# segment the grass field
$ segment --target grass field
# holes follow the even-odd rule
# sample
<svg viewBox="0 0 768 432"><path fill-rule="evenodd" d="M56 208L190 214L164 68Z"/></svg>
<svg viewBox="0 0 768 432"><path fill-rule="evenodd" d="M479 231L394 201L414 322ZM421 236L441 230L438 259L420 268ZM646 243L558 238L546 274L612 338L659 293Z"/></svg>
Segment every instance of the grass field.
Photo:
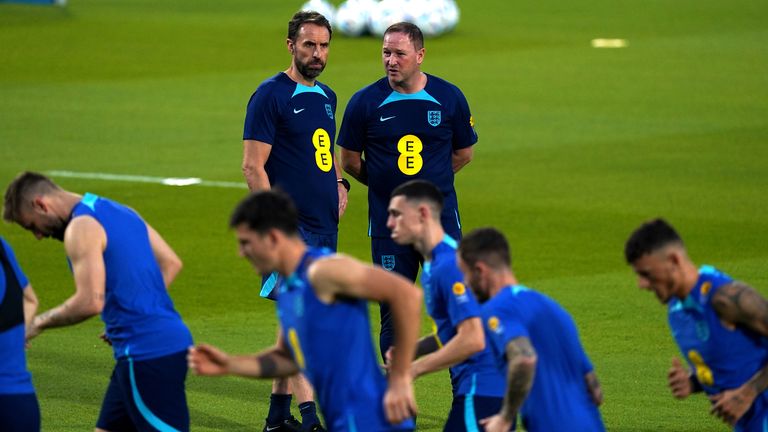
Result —
<svg viewBox="0 0 768 432"><path fill-rule="evenodd" d="M713 264L768 293L768 2L753 0L585 0L581 1L461 0L462 22L454 33L428 42L424 69L460 85L470 102L480 138L473 162L456 177L465 229L492 224L504 230L511 240L517 274L523 282L551 295L573 313L605 390L604 420L610 431L719 431L728 429L707 414L708 402L701 396L678 403L666 390L666 370L676 349L667 329L665 311L651 294L639 291L621 253L627 234L644 219L662 214L680 229L696 262ZM287 67L289 60L283 41L287 21L300 3L280 0L163 0L71 0L66 9L0 3L0 185L5 185L21 170L93 172L243 182L240 172L242 125L247 99L260 81ZM56 177L66 189L98 193L136 207L163 235L185 261L185 269L172 287L172 297L196 338L235 352L251 352L271 344L276 321L271 304L257 297L258 280L246 262L237 257L235 240L226 227L229 212L246 191L238 188L188 187ZM79 431L92 429L113 362L109 349L98 340L102 322L94 318L83 325L45 332L27 352L40 400L45 431ZM187 387L194 431L259 431L266 413L270 382L190 377ZM60 243L38 242L18 227L2 224L0 234L11 242L45 309L64 300L74 289ZM323 80L339 94L338 120L352 92L382 76L379 40L335 37ZM451 400L447 374L437 374L418 381L419 431L440 431ZM354 183L348 211L340 226L340 250L368 260L365 188ZM627 38L629 46L623 49L593 49L591 38Z"/></svg>

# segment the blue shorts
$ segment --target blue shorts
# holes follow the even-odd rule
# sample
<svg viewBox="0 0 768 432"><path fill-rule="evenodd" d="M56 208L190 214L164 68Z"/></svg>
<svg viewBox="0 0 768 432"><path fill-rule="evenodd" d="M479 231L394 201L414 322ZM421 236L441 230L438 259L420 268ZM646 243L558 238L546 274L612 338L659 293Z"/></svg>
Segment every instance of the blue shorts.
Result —
<svg viewBox="0 0 768 432"><path fill-rule="evenodd" d="M0 394L0 431L26 432L39 432L41 426L40 413L38 401L35 393L30 393L26 394Z"/></svg>
<svg viewBox="0 0 768 432"><path fill-rule="evenodd" d="M454 397L451 409L443 431L446 432L462 432L481 431L485 429L479 425L479 421L492 416L498 414L502 407L503 402L503 398L499 397L479 396L475 395L471 396L464 395ZM514 422L510 430L515 430Z"/></svg>
<svg viewBox="0 0 768 432"><path fill-rule="evenodd" d="M188 432L190 427L189 413L185 393L185 382L187 370L186 350L173 354L148 360L136 361L129 357L122 357L117 360L100 412L97 427L111 432L134 431L159 431L164 432L179 431Z"/></svg>
<svg viewBox="0 0 768 432"><path fill-rule="evenodd" d="M335 252L337 249L338 234L320 234L309 231L299 226L299 232L302 238L307 245L313 247L322 247L327 248ZM275 301L277 298L277 287L281 284L282 280L277 271L266 275L262 275L262 279L260 296Z"/></svg>
<svg viewBox="0 0 768 432"><path fill-rule="evenodd" d="M400 245L396 243L389 237L371 237L371 245L372 261L374 265L380 266L387 270L395 272L414 282L415 282L421 265L424 262L422 257L411 245ZM392 344L394 340L394 331L388 304L380 303L380 318L381 328L379 341L382 358L387 350ZM458 242L462 236L461 231L447 233Z"/></svg>

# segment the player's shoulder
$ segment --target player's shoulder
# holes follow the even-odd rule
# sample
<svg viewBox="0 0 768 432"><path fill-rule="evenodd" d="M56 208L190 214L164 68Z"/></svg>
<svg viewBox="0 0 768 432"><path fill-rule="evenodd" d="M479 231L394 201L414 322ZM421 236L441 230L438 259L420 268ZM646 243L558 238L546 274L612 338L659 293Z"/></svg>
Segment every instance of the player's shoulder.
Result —
<svg viewBox="0 0 768 432"><path fill-rule="evenodd" d="M448 92L454 94L463 94L463 93L458 86L447 80L430 74L426 74L428 78L428 86L437 89L441 91Z"/></svg>
<svg viewBox="0 0 768 432"><path fill-rule="evenodd" d="M331 87L324 83L316 80L315 84L319 86L325 92L329 99L334 100L338 99L336 94L331 88Z"/></svg>
<svg viewBox="0 0 768 432"><path fill-rule="evenodd" d="M286 90L290 83L286 81L286 79L290 80L282 71L261 82L253 93L252 92L251 101L255 98L263 98L278 94L282 90Z"/></svg>
<svg viewBox="0 0 768 432"><path fill-rule="evenodd" d="M350 100L350 105L354 102L358 104L378 104L380 99L384 99L391 91L386 78L382 78L366 86L355 92Z"/></svg>

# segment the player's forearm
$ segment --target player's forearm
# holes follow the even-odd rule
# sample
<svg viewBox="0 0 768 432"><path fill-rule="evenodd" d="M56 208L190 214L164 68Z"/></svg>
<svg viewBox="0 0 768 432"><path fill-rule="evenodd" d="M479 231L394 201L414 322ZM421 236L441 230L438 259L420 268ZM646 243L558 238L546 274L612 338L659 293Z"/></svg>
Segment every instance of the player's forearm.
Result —
<svg viewBox="0 0 768 432"><path fill-rule="evenodd" d="M246 355L229 357L226 367L228 374L254 378L277 378L295 375L299 370L295 362L289 357L287 357L273 349L256 355Z"/></svg>
<svg viewBox="0 0 768 432"><path fill-rule="evenodd" d="M349 157L343 158L343 168L345 172L346 172L361 183L368 186L368 177L366 161L358 156L354 157Z"/></svg>
<svg viewBox="0 0 768 432"><path fill-rule="evenodd" d="M448 368L465 360L484 348L484 339L475 339L459 333L438 350L419 359L413 365L413 373L418 376Z"/></svg>
<svg viewBox="0 0 768 432"><path fill-rule="evenodd" d="M747 381L743 387L747 387L749 394L753 400L760 394L764 392L768 387L768 364L759 370Z"/></svg>
<svg viewBox="0 0 768 432"><path fill-rule="evenodd" d="M524 357L511 360L508 366L507 381L507 390L503 402L502 409L499 414L504 418L512 422L530 390L535 372L536 358Z"/></svg>
<svg viewBox="0 0 768 432"><path fill-rule="evenodd" d="M32 326L40 330L51 328L67 326L79 323L99 314L104 304L96 301L91 301L74 298L70 298L66 302L35 317L32 322Z"/></svg>
<svg viewBox="0 0 768 432"><path fill-rule="evenodd" d="M472 147L468 147L468 148L455 151L452 154L452 168L454 173L458 172L461 169L468 164L469 164L472 159L473 154Z"/></svg>
<svg viewBox="0 0 768 432"><path fill-rule="evenodd" d="M24 290L23 304L23 308L25 321L25 328L29 328L34 318L38 308L39 303L37 298L30 284Z"/></svg>
<svg viewBox="0 0 768 432"><path fill-rule="evenodd" d="M244 164L242 170L250 191L269 190L271 187L269 178L263 166L261 167L255 166L251 164Z"/></svg>
<svg viewBox="0 0 768 432"><path fill-rule="evenodd" d="M393 359L390 370L390 374L397 376L405 376L410 374L410 367L415 355L416 347L418 336L418 327L415 323L420 322L420 310L422 298L422 292L409 284L407 292L395 293L391 297L388 302L393 315L395 335L395 341L393 347Z"/></svg>

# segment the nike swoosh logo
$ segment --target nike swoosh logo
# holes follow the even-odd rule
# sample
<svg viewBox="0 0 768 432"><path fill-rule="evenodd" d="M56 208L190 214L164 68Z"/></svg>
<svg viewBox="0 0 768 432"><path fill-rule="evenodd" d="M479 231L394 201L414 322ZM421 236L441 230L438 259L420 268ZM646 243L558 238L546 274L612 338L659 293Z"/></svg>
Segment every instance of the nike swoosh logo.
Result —
<svg viewBox="0 0 768 432"><path fill-rule="evenodd" d="M293 110L294 114L297 114L305 110L305 108L300 109L298 110L294 108Z"/></svg>
<svg viewBox="0 0 768 432"><path fill-rule="evenodd" d="M268 426L266 427L266 431L271 431L279 429L281 427L279 424L278 426L274 426L272 427Z"/></svg>
<svg viewBox="0 0 768 432"><path fill-rule="evenodd" d="M383 122L391 119L397 117L395 116L385 117L381 116L380 119L381 122Z"/></svg>

